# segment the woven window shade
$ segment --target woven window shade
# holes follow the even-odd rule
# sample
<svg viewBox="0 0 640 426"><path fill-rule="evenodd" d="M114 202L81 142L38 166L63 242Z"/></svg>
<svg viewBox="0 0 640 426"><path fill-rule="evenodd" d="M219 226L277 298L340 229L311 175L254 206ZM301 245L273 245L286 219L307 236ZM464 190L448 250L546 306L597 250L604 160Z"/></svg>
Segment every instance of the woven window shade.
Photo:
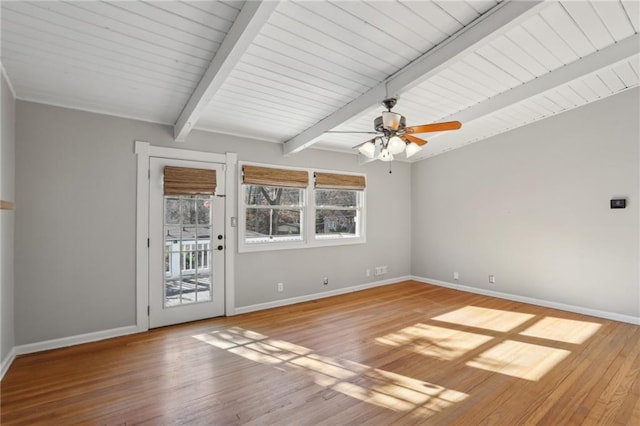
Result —
<svg viewBox="0 0 640 426"><path fill-rule="evenodd" d="M363 176L347 175L315 172L315 188L322 189L341 189L360 190L364 190L366 186L365 177Z"/></svg>
<svg viewBox="0 0 640 426"><path fill-rule="evenodd" d="M165 166L164 171L164 195L214 195L216 188L216 171L208 169L201 169Z"/></svg>
<svg viewBox="0 0 640 426"><path fill-rule="evenodd" d="M245 165L243 168L243 184L248 184L270 186L305 188L308 184L308 174L306 171L271 168Z"/></svg>

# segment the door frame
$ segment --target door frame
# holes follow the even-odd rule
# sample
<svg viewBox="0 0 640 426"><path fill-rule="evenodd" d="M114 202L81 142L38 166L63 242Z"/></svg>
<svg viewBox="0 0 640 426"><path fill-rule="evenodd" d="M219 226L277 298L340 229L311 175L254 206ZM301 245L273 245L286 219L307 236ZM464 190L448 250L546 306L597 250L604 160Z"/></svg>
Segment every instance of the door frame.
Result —
<svg viewBox="0 0 640 426"><path fill-rule="evenodd" d="M226 247L224 251L225 255L225 272L224 283L225 293L224 316L235 315L235 279L236 231L231 224L236 222L236 203L237 153L231 153L221 154L183 149L154 146L147 142L135 140L134 151L137 156L137 182L136 205L136 331L149 331L149 249L148 245L149 231L149 198L150 192L149 183L150 157L156 157L179 160L201 161L225 164L225 214L224 227Z"/></svg>

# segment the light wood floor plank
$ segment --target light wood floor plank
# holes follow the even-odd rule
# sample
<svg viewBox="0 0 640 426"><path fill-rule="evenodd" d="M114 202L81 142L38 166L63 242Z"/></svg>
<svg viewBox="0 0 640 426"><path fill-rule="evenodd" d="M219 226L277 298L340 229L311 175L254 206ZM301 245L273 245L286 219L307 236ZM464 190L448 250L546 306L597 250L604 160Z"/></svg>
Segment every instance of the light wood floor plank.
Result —
<svg viewBox="0 0 640 426"><path fill-rule="evenodd" d="M41 424L149 425L168 424L274 425L445 424L449 425L588 424L640 424L640 327L622 323L412 282L406 282L296 305L153 330L149 332L17 357L0 385L0 423L4 425Z"/></svg>

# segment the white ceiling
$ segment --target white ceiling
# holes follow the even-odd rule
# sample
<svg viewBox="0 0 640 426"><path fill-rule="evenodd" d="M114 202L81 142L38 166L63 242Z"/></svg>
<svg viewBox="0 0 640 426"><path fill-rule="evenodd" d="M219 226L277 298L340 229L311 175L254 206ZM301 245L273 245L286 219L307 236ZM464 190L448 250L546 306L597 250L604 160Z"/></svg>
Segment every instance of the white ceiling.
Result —
<svg viewBox="0 0 640 426"><path fill-rule="evenodd" d="M310 147L351 152L351 148L369 137L361 134L324 133L328 131L371 131L374 118L383 110L379 102L388 95L400 96L395 111L407 116L407 126L458 119L464 124L460 131L419 135L431 141L416 158L420 159L448 151L625 90L640 84L640 0L538 2L481 0L457 1L246 1L108 1L1 1L1 61L18 98L32 101L174 125L177 140L185 139L193 128L282 143L285 155Z"/></svg>

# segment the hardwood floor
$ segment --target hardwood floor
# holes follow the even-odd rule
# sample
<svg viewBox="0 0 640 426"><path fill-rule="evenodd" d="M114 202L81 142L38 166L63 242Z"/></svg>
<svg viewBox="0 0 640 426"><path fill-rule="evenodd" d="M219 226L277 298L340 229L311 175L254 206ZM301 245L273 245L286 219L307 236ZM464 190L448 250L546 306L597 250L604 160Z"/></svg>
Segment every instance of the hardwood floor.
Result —
<svg viewBox="0 0 640 426"><path fill-rule="evenodd" d="M301 304L154 330L150 332L18 357L2 380L0 394L1 424L69 424L126 425L140 424L291 425L343 424L570 425L606 424L640 425L640 326L632 325L412 282L407 282Z"/></svg>

